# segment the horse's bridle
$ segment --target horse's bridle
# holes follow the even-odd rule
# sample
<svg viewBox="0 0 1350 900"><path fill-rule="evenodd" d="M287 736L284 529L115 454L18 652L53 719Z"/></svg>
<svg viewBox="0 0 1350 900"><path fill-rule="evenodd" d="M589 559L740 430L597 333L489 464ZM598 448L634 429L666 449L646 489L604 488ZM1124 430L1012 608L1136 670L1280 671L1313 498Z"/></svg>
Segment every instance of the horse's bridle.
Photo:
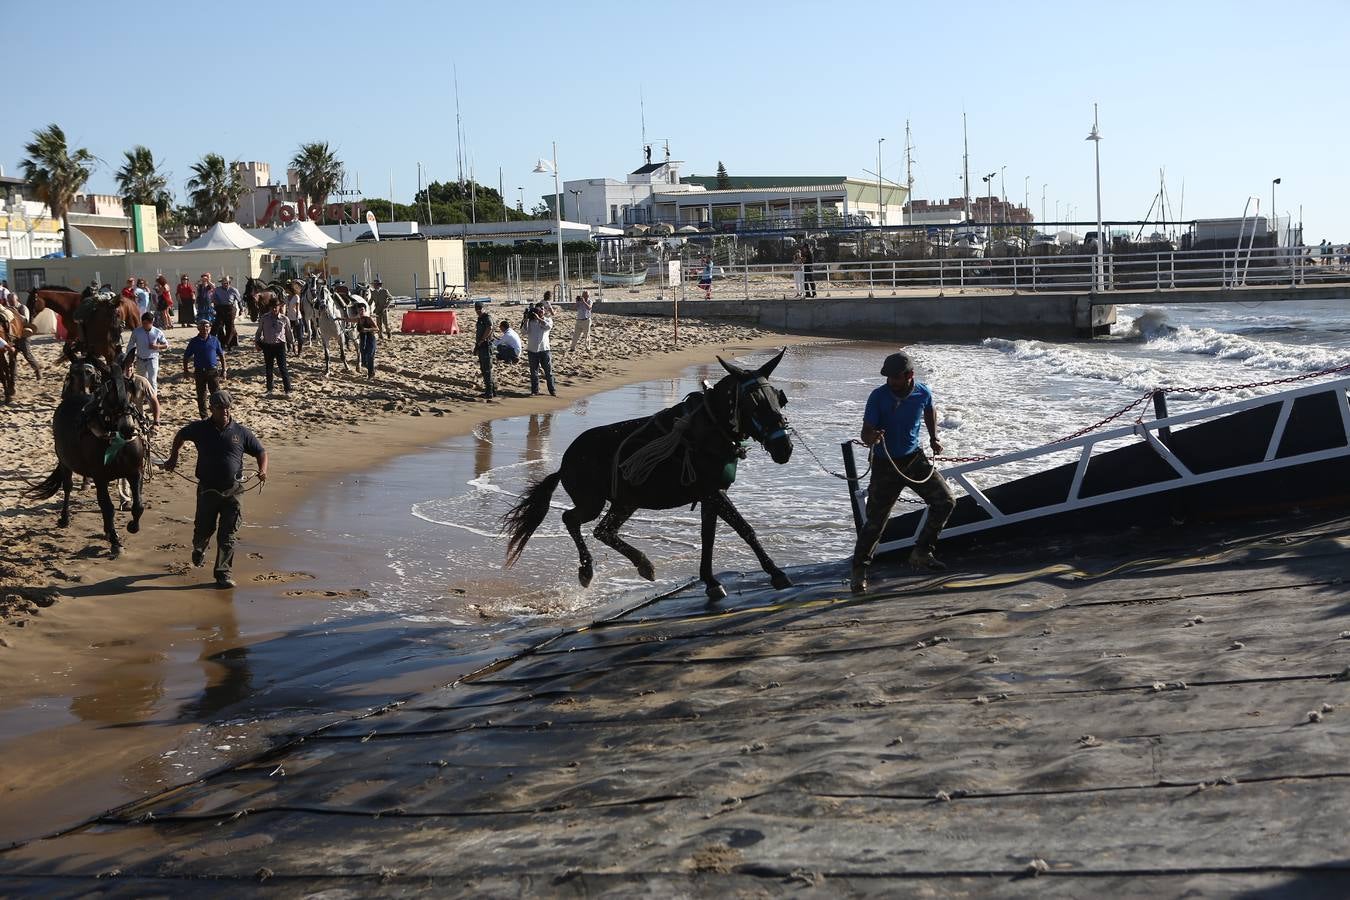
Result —
<svg viewBox="0 0 1350 900"><path fill-rule="evenodd" d="M774 430L766 434L766 426L761 423L752 411L747 417L741 408L742 397L749 398L752 392L764 392L770 390L776 390L771 387L767 378L763 376L756 376L748 380L741 382L738 386L732 412L734 424L738 432L746 434L763 444L786 436L786 421L779 408L778 415L780 422ZM787 397L781 390L777 390L779 406L786 405ZM748 417L751 427L747 428L743 422Z"/></svg>

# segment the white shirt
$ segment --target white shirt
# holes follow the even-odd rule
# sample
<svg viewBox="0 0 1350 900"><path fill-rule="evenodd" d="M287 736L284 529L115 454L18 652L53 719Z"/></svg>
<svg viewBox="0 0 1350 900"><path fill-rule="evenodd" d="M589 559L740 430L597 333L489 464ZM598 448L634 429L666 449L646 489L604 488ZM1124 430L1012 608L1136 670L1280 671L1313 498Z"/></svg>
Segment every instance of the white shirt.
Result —
<svg viewBox="0 0 1350 900"><path fill-rule="evenodd" d="M134 297L141 314L149 311L150 294L147 289L137 286L134 290Z"/></svg>
<svg viewBox="0 0 1350 900"><path fill-rule="evenodd" d="M509 330L501 333L497 340L497 343L513 348L518 355L520 354L522 347L518 333L513 330Z"/></svg>
<svg viewBox="0 0 1350 900"><path fill-rule="evenodd" d="M592 303L580 298L576 299L576 318L579 320L585 320L590 318L592 313Z"/></svg>
<svg viewBox="0 0 1350 900"><path fill-rule="evenodd" d="M543 316L538 318L528 320L526 324L526 334L528 351L534 353L550 351L549 334L552 328L552 317Z"/></svg>
<svg viewBox="0 0 1350 900"><path fill-rule="evenodd" d="M135 344L137 360L146 360L158 358L161 351L155 347L156 344L167 343L166 338L162 330L153 326L148 332L142 327L136 328L132 334L131 342Z"/></svg>

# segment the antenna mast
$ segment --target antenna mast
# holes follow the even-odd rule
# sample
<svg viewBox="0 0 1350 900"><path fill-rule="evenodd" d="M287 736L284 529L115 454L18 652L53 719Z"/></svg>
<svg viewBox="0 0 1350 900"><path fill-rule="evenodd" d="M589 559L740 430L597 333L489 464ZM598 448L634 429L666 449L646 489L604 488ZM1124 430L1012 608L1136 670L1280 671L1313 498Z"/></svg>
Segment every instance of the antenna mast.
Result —
<svg viewBox="0 0 1350 900"><path fill-rule="evenodd" d="M971 221L969 177L969 166L968 143L966 123L966 115L963 111L963 168L964 174L963 178L964 206L965 219L967 222Z"/></svg>
<svg viewBox="0 0 1350 900"><path fill-rule="evenodd" d="M645 126L645 95L642 87L640 84L640 109L642 146L645 148L647 145Z"/></svg>

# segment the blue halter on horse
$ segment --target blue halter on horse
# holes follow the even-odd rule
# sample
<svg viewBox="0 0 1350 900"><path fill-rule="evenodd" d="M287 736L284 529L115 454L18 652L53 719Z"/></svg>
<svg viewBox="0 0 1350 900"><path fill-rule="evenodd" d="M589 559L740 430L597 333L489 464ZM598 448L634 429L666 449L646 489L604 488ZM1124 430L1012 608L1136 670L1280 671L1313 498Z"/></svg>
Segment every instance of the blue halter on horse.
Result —
<svg viewBox="0 0 1350 900"><path fill-rule="evenodd" d="M745 457L748 439L762 444L776 463L787 463L793 449L782 410L788 399L768 378L785 353L781 351L757 370L747 370L718 358L729 374L717 383L652 416L589 429L575 439L564 454L559 470L532 485L502 520L508 540L507 565L513 564L546 516L550 497L560 482L575 505L563 513L563 520L579 551L579 582L587 587L594 576L593 561L580 526L600 516L608 502L609 507L594 532L596 537L628 558L642 576L651 581L656 576L649 558L618 536L618 530L637 509L667 509L701 503L702 543L700 574L710 598L719 599L727 593L712 573L712 554L718 517L725 521L746 541L777 589L789 586L791 582L769 557L725 492L735 480L738 461Z"/></svg>

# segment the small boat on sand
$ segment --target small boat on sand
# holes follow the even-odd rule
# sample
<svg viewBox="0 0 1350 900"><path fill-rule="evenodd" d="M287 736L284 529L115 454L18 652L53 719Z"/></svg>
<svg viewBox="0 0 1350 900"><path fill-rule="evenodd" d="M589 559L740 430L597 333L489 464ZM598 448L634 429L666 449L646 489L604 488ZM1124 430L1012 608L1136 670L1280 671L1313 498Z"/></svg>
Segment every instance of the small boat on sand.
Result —
<svg viewBox="0 0 1350 900"><path fill-rule="evenodd" d="M645 270L640 272L621 273L615 272L600 272L597 277L600 284L606 286L638 286L644 284L648 274Z"/></svg>

